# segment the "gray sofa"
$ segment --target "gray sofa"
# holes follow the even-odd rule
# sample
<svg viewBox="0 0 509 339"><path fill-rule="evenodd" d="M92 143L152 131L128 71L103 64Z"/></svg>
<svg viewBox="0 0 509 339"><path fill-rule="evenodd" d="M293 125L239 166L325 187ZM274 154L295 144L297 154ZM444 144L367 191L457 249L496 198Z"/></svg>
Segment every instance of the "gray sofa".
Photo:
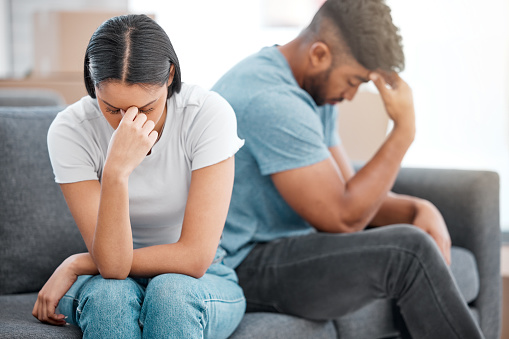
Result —
<svg viewBox="0 0 509 339"><path fill-rule="evenodd" d="M71 216L58 186L54 182L46 146L46 134L48 127L58 111L59 107L0 107L0 338L81 338L81 331L75 326L56 327L39 323L30 313L39 290L62 260L71 254L86 250L84 244ZM442 212L449 227L454 247L452 269L458 285L487 338L498 339L500 334L500 309L501 293L500 280L499 178L494 172L403 168L400 173L394 191L422 197L431 200ZM388 338L406 337L405 326L392 300L379 300L359 310L334 321L315 322L280 314L268 313L254 313L246 314L240 326L231 338L314 338Z"/></svg>

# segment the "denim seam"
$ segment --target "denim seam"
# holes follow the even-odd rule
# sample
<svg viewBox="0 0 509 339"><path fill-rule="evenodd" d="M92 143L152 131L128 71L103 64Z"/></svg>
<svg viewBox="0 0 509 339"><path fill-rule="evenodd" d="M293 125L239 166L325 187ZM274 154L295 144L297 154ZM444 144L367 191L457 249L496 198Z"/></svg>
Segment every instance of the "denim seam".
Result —
<svg viewBox="0 0 509 339"><path fill-rule="evenodd" d="M433 292L433 297L434 301L437 305L441 305L436 296L437 293L430 281L430 278L419 257L412 252L398 247L390 246L378 246L375 248L382 249L386 249L403 252L416 258L419 265L423 271L427 281ZM318 256L315 256L311 258L305 258L301 260L283 264L279 265L276 263L265 266L267 267L282 267L294 265L300 263L307 262L318 259L330 257L338 254L342 252L335 252L335 253ZM449 326L456 335L457 338L461 338L455 329L449 321L448 316L443 312L441 307L439 307L444 318L447 322ZM360 253L364 250L369 248L371 250L375 247L361 247L347 252L350 253ZM275 306L278 310L280 309Z"/></svg>
<svg viewBox="0 0 509 339"><path fill-rule="evenodd" d="M218 299L210 298L212 299L205 299L202 301L207 302L215 302L232 303L236 303L241 302L245 300L245 298L240 298L232 300L228 300Z"/></svg>

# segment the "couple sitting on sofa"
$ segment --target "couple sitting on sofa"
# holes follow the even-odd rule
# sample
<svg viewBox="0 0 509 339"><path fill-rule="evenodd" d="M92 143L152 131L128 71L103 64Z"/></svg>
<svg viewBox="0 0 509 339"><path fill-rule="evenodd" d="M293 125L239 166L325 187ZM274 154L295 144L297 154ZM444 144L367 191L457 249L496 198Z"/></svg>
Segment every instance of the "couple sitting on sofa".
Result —
<svg viewBox="0 0 509 339"><path fill-rule="evenodd" d="M335 319L382 297L395 299L412 338L479 338L483 337L449 271L451 241L444 220L435 206L426 200L390 193L403 157L416 135L411 88L395 73L404 67L401 39L383 0L329 0L321 7L310 24L297 38L283 46L267 47L236 65L217 82L211 92L182 83L178 59L166 34L153 20L141 14L115 17L102 24L93 35L85 53L85 81L88 95L59 114L48 132L48 146L54 173L89 252L70 256L56 270L39 293L32 315L55 326L75 322L87 337L227 338L236 328L246 310L280 312L317 320ZM354 97L360 84L373 80L395 126L375 156L356 174L352 168L337 136L335 103Z"/></svg>

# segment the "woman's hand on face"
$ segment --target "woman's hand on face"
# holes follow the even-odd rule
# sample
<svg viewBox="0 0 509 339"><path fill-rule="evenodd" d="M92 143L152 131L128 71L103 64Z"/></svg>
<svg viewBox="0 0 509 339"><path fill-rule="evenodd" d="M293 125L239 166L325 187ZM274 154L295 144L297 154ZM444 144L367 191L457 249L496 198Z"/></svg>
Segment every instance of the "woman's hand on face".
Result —
<svg viewBox="0 0 509 339"><path fill-rule="evenodd" d="M131 107L125 112L121 110L123 117L119 125L115 131L110 141L107 158L105 166L112 168L122 175L129 176L132 171L138 166L149 152L157 140L158 132L154 130L155 124L152 120L148 120L146 115L142 113L138 114L138 108Z"/></svg>
<svg viewBox="0 0 509 339"><path fill-rule="evenodd" d="M57 307L60 300L71 287L77 279L78 276L74 273L71 267L72 257L69 257L58 267L43 287L39 293L32 312L33 316L42 322L54 325L65 325L66 323L64 315L55 313Z"/></svg>

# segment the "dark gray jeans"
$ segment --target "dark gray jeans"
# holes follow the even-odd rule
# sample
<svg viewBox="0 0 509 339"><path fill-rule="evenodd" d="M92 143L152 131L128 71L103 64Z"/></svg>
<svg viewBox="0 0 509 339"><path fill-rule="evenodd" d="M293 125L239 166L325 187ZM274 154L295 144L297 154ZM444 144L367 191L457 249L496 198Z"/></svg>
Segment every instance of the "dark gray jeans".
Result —
<svg viewBox="0 0 509 339"><path fill-rule="evenodd" d="M410 334L414 338L483 338L481 331L471 315L438 248L430 236L414 226L394 225L348 234L315 233L304 236L285 238L257 245L236 270L248 303L248 311L264 311L285 313L316 320L334 319L356 310L377 299L388 298L396 301Z"/></svg>

